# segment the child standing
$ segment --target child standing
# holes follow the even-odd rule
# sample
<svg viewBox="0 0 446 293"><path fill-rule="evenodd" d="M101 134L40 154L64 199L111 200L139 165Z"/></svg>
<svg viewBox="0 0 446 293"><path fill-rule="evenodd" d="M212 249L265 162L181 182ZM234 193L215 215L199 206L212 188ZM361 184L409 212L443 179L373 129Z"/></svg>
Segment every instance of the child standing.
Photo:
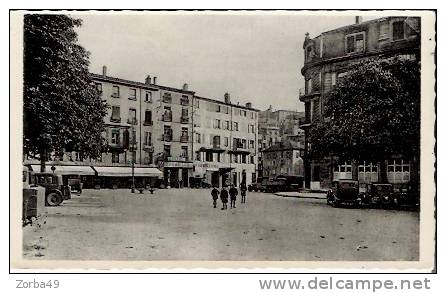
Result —
<svg viewBox="0 0 446 293"><path fill-rule="evenodd" d="M221 210L226 210L227 208L228 196L228 192L225 188L224 185L221 191L220 196L222 202L223 208L222 206Z"/></svg>
<svg viewBox="0 0 446 293"><path fill-rule="evenodd" d="M214 186L211 192L211 194L213 201L213 207L216 208L217 206L217 202L219 193L220 193L216 187Z"/></svg>
<svg viewBox="0 0 446 293"><path fill-rule="evenodd" d="M229 191L230 199L231 203L229 204L231 204L231 208L236 208L235 204L237 195L238 194L237 187L236 189L234 185L232 185Z"/></svg>

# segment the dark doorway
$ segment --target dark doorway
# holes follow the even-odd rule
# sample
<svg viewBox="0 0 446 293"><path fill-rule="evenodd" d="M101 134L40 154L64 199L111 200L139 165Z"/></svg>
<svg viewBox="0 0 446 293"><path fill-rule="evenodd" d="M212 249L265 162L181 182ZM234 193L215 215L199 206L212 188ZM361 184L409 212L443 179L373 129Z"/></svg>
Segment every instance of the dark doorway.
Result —
<svg viewBox="0 0 446 293"><path fill-rule="evenodd" d="M182 169L182 187L188 187L188 169Z"/></svg>
<svg viewBox="0 0 446 293"><path fill-rule="evenodd" d="M212 172L211 178L211 182L212 186L219 187L220 187L219 184L219 172L217 171L213 171L215 172Z"/></svg>

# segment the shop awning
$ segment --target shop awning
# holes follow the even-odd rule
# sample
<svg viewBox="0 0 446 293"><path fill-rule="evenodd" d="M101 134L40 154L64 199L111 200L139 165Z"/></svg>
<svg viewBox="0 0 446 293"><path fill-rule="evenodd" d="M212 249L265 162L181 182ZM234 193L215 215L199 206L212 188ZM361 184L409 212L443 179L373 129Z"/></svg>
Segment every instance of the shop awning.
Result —
<svg viewBox="0 0 446 293"><path fill-rule="evenodd" d="M55 174L68 175L90 175L94 176L96 174L95 173L91 166L69 165L54 165L54 169L55 168L54 172ZM31 167L32 171L36 173L40 173L40 165L31 165ZM53 165L46 165L45 168L45 172L51 173L53 172L51 168Z"/></svg>
<svg viewBox="0 0 446 293"><path fill-rule="evenodd" d="M132 177L132 167L103 167L93 166L94 170L96 170L98 176L119 177ZM157 177L162 178L163 176L162 172L156 168L150 167L145 168L143 167L134 167L134 177Z"/></svg>

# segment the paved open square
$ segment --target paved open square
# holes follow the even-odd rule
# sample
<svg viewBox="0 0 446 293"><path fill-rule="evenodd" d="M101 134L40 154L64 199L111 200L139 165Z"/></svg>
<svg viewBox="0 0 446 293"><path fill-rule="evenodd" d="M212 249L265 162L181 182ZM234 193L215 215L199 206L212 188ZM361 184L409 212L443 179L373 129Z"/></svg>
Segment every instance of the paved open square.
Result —
<svg viewBox="0 0 446 293"><path fill-rule="evenodd" d="M238 196L236 209L221 210L221 201L218 208L213 208L209 189L172 189L156 190L154 194L133 194L128 190L116 190L84 190L83 194L65 202L61 206L52 208L36 224L24 228L24 257L28 259L55 260L266 260L276 261L297 260L316 261L324 260L361 261L388 260L417 260L419 253L419 213L411 211L341 208L332 208L320 199L286 198L267 193L247 193L247 204L241 204Z"/></svg>

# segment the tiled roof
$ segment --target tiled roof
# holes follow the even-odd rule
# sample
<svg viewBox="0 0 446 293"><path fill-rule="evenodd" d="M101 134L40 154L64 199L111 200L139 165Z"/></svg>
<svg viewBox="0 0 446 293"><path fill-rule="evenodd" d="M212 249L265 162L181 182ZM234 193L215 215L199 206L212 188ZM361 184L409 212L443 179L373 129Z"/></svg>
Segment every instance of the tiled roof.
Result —
<svg viewBox="0 0 446 293"><path fill-rule="evenodd" d="M302 150L304 149L302 145L301 147L301 144L293 141L283 141L285 142L280 142L275 144L268 148L262 151L265 152L281 151L286 150Z"/></svg>
<svg viewBox="0 0 446 293"><path fill-rule="evenodd" d="M90 73L91 77L94 79L103 81L107 81L113 83L118 83L148 89L159 89L178 92L189 94L193 94L196 93L192 91L175 88L160 85L156 84L147 84L140 82L132 81L114 77L99 75L101 74Z"/></svg>

